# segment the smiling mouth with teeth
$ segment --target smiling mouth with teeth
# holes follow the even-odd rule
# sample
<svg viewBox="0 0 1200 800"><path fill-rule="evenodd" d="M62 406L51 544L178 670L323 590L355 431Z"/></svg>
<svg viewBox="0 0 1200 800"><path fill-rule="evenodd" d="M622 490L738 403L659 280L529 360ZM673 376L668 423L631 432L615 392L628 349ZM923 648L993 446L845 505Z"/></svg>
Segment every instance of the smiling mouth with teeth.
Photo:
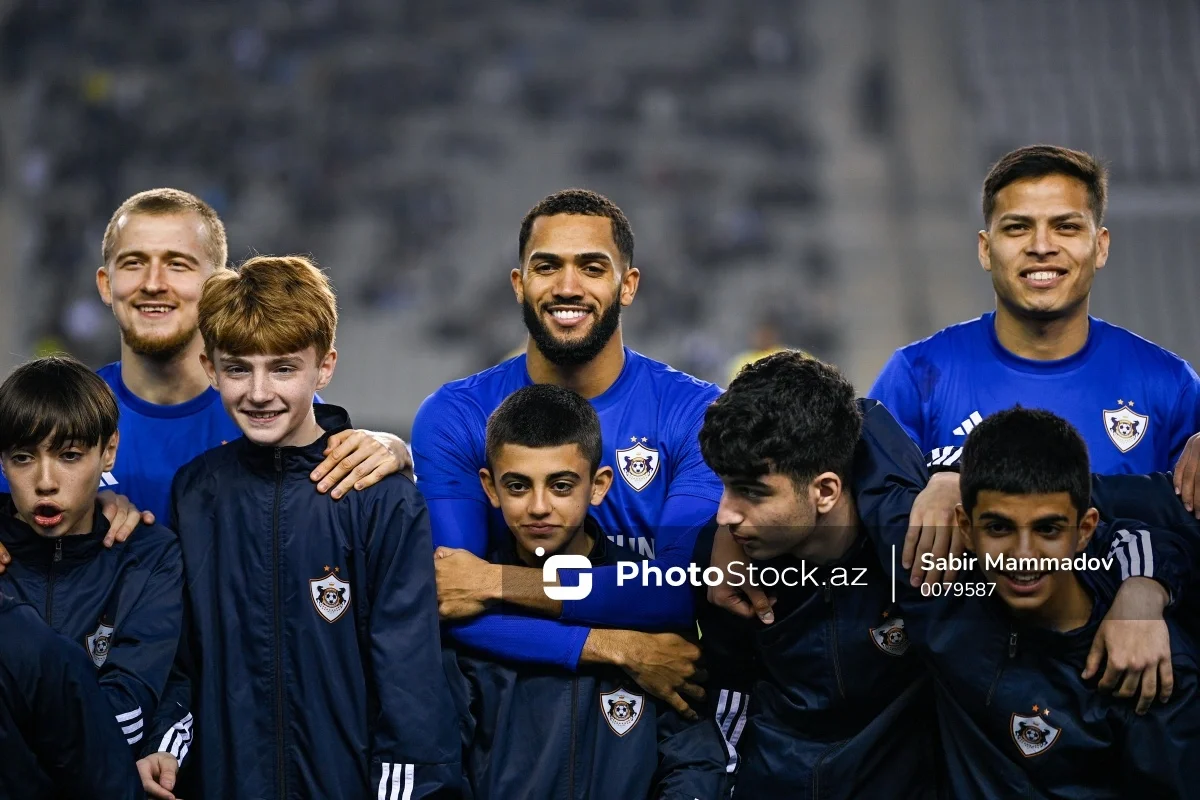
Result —
<svg viewBox="0 0 1200 800"><path fill-rule="evenodd" d="M1024 276L1025 279L1033 281L1050 281L1065 274L1056 270L1039 270L1027 273Z"/></svg>
<svg viewBox="0 0 1200 800"><path fill-rule="evenodd" d="M1033 585L1043 577L1046 573L1042 572L1032 573L1020 573L1004 572L1005 577L1017 585Z"/></svg>
<svg viewBox="0 0 1200 800"><path fill-rule="evenodd" d="M141 305L136 307L138 311L144 314L155 315L160 315L168 313L173 310L170 306L160 305Z"/></svg>
<svg viewBox="0 0 1200 800"><path fill-rule="evenodd" d="M270 421L282 415L282 411L261 412L247 411L245 414L252 419L263 421Z"/></svg>
<svg viewBox="0 0 1200 800"><path fill-rule="evenodd" d="M575 320L581 318L589 313L587 310L577 309L559 309L551 311L551 315L560 320Z"/></svg>

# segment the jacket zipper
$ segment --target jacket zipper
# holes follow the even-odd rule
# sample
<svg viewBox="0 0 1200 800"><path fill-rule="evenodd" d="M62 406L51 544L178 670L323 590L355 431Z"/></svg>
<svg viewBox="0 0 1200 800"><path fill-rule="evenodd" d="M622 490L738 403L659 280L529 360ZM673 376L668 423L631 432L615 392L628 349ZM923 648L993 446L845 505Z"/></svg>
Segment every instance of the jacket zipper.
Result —
<svg viewBox="0 0 1200 800"><path fill-rule="evenodd" d="M55 549L49 571L47 583L46 620L46 624L53 628L53 590L55 573L54 565L62 561L62 541L60 537L55 544Z"/></svg>
<svg viewBox="0 0 1200 800"><path fill-rule="evenodd" d="M836 625L836 616L831 587L825 586L823 590L825 602L829 604L829 627L832 643L832 648L834 671L841 699L846 699L846 695L840 665L838 650L838 641Z"/></svg>
<svg viewBox="0 0 1200 800"><path fill-rule="evenodd" d="M823 765L827 758L846 745L849 739L834 743L820 755L813 769L812 795L815 800L819 800L820 794L820 772Z"/></svg>
<svg viewBox="0 0 1200 800"><path fill-rule="evenodd" d="M579 679L576 676L573 680L572 695L571 733L570 742L569 767L568 777L569 785L569 797L575 798L575 779L576 733L578 709Z"/></svg>
<svg viewBox="0 0 1200 800"><path fill-rule="evenodd" d="M273 587L276 715L277 766L279 793L279 800L285 800L287 792L284 739L285 733L282 664L282 645L279 561L281 548L279 538L279 518L282 489L282 467L281 450L277 446L274 450L274 463L276 475L276 481L272 522L272 583Z"/></svg>
<svg viewBox="0 0 1200 800"><path fill-rule="evenodd" d="M1006 661L1002 660L998 668L985 701L985 706L990 706L997 688L998 682L1004 669ZM1014 659L1017 653L1018 635L1016 630L1010 629L1010 634L1008 643L1007 656L1009 660Z"/></svg>

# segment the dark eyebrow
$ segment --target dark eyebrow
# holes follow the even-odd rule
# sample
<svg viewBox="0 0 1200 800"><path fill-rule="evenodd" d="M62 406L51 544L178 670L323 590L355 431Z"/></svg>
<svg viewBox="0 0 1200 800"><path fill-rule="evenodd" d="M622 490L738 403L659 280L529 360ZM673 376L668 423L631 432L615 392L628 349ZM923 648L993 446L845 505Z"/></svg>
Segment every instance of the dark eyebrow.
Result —
<svg viewBox="0 0 1200 800"><path fill-rule="evenodd" d="M580 479L579 474L571 470L563 470L550 474L547 479L548 481L552 481L564 478Z"/></svg>
<svg viewBox="0 0 1200 800"><path fill-rule="evenodd" d="M1060 514L1051 514L1034 520L1032 524L1034 526L1061 523L1069 523L1070 519L1066 515Z"/></svg>
<svg viewBox="0 0 1200 800"><path fill-rule="evenodd" d="M531 254L529 258L530 262L546 261L556 263L561 263L563 259L559 255L540 251Z"/></svg>
<svg viewBox="0 0 1200 800"><path fill-rule="evenodd" d="M512 471L507 471L500 476L500 481L515 480L519 480L528 483L532 483L532 480L526 475Z"/></svg>
<svg viewBox="0 0 1200 800"><path fill-rule="evenodd" d="M598 262L602 262L610 265L613 263L611 258L608 254L601 252L586 252L576 254L572 257L577 263ZM557 254L538 251L530 255L530 263L541 262L548 262L559 264L564 262L563 256Z"/></svg>
<svg viewBox="0 0 1200 800"><path fill-rule="evenodd" d="M979 515L980 522L989 521L1001 522L1016 526L1012 519L1001 514L993 512L984 512Z"/></svg>
<svg viewBox="0 0 1200 800"><path fill-rule="evenodd" d="M577 254L576 261L583 263L596 261L608 264L612 263L611 259L607 254L600 252L588 252Z"/></svg>

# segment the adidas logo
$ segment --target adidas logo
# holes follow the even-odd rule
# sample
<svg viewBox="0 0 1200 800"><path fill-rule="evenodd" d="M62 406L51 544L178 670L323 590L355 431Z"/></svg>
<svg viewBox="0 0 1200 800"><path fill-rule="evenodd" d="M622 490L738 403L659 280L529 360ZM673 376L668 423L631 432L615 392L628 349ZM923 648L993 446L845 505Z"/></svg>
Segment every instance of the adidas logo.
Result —
<svg viewBox="0 0 1200 800"><path fill-rule="evenodd" d="M105 472L102 474L99 488L104 489L118 484L118 481L111 472Z"/></svg>
<svg viewBox="0 0 1200 800"><path fill-rule="evenodd" d="M973 429L977 425L982 422L982 417L978 411L973 411L968 418L962 421L961 425L953 430L953 434L957 436L967 436Z"/></svg>
<svg viewBox="0 0 1200 800"><path fill-rule="evenodd" d="M962 446L947 446L932 449L929 454L928 468L937 465L947 466L955 464L962 455ZM979 411L975 411L957 427L951 432L956 436L966 437L983 419Z"/></svg>

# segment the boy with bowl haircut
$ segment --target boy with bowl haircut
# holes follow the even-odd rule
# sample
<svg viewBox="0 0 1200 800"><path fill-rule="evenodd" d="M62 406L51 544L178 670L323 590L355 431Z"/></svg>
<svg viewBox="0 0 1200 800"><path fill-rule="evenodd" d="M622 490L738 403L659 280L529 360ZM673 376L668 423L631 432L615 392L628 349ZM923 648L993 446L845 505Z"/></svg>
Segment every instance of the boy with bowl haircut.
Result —
<svg viewBox="0 0 1200 800"><path fill-rule="evenodd" d="M475 800L527 797L585 798L598 797L718 798L724 786L726 753L713 720L688 722L669 706L643 691L619 669L583 665L575 674L554 666L498 660L459 644L456 659L464 679L457 688L467 730L464 769ZM588 513L604 499L613 479L613 470L601 466L601 426L594 408L578 394L550 384L534 384L512 393L490 417L486 429L487 466L478 475L491 505L501 511L511 535L492 545L492 563L542 568L548 577L562 568L585 569L644 559L609 540ZM591 575L580 575L579 587L590 586Z"/></svg>
<svg viewBox="0 0 1200 800"><path fill-rule="evenodd" d="M172 491L172 517L182 544L189 604L176 672L187 680L172 682L174 704L158 717L152 744L159 750L139 762L144 785L152 797L171 798L181 762L187 797L346 798L378 797L392 800L456 796L461 781L460 742L448 680L442 670L430 530L424 502L412 481L396 473L339 501L311 491L310 472L321 462L330 436L351 427L344 409L313 404L314 394L328 384L335 369L336 300L326 277L312 262L300 257L255 257L236 271L217 272L205 284L198 311L205 371L244 436L205 453L178 472Z"/></svg>
<svg viewBox="0 0 1200 800"><path fill-rule="evenodd" d="M182 617L182 561L176 536L160 525L143 526L138 534L107 549L103 544L110 523L99 510L97 495L101 474L111 469L118 448L118 407L114 394L100 377L71 357L50 356L18 366L0 386L0 463L12 494L0 494L0 542L14 559L0 579L0 591L34 607L51 627L87 652L123 737L139 751L166 684L176 650Z"/></svg>

